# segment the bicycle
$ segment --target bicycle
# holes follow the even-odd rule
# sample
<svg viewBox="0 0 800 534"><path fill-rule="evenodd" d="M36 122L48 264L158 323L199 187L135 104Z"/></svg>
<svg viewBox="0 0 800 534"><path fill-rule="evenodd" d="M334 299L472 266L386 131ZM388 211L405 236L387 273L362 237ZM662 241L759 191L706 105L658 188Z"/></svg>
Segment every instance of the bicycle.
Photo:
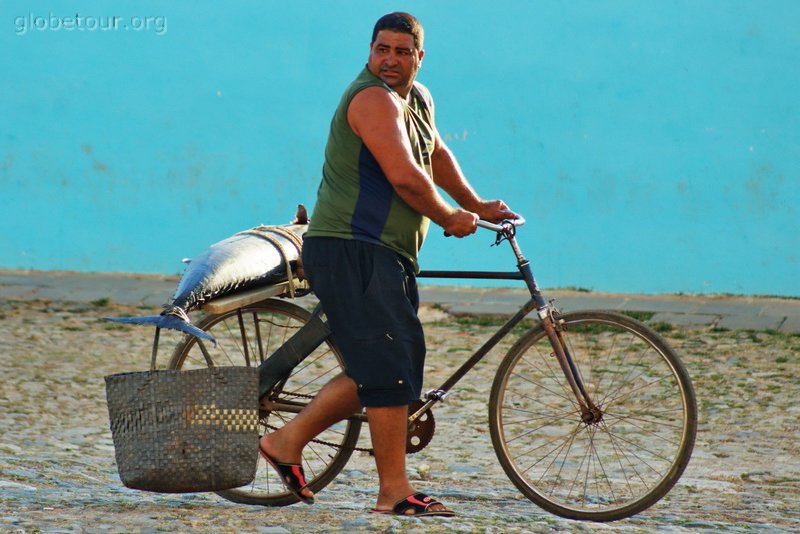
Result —
<svg viewBox="0 0 800 534"><path fill-rule="evenodd" d="M492 444L503 470L523 495L550 513L577 520L612 521L638 514L666 495L682 474L689 461L696 436L697 414L695 395L688 372L669 344L645 324L623 314L603 311L578 311L563 314L542 296L527 259L523 256L515 236L522 219L496 224L480 221L478 226L496 232L496 244L508 241L517 261L517 272L422 271L419 277L521 280L532 297L441 385L410 406L408 453L423 449L432 438L431 408L443 399L459 381L532 311L538 323L518 338L499 365L489 396L489 421ZM210 301L205 306L206 315L196 325L216 337L218 344L209 348L196 337L186 336L175 349L167 367L176 369L220 363L224 365L260 365L262 377L260 422L265 433L276 429L302 410L318 390L343 367L320 309L311 312L291 302L275 298L286 289L281 285ZM354 451L365 415L360 412L330 428L306 446L303 461L311 490L318 493L338 475ZM298 499L286 490L269 467L260 465L256 479L246 487L218 492L222 497L238 503L279 506L295 503Z"/></svg>

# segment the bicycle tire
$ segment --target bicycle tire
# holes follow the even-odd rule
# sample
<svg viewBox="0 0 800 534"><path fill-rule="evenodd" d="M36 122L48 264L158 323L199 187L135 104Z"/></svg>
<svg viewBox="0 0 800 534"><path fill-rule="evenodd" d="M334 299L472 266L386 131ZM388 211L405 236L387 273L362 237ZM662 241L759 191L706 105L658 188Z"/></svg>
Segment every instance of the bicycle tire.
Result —
<svg viewBox="0 0 800 534"><path fill-rule="evenodd" d="M642 323L624 315L610 312L588 311L562 315L566 343L590 396L603 412L603 418L595 423L583 423L577 403L555 358L552 347L541 324L525 333L508 352L497 371L490 395L490 433L498 459L509 478L526 497L549 512L566 518L601 522L619 520L643 511L661 499L678 480L689 462L696 434L697 414L695 395L688 372L674 351L659 335Z"/></svg>
<svg viewBox="0 0 800 534"><path fill-rule="evenodd" d="M274 299L269 300L220 314L210 314L198 321L195 326L216 336L217 346L205 343L215 365L241 365L256 366L310 319L311 313L292 303ZM303 464L309 487L316 494L333 480L349 460L359 436L361 420L346 420L331 427L306 446L303 453ZM274 400L309 401L324 384L342 369L341 359L334 347L326 342L295 367L289 377L272 388L267 395ZM216 492L221 496L236 503L267 506L283 506L297 503L299 499L287 491L273 469L259 456L256 478L247 486ZM175 347L168 366L171 370L207 366L194 337L188 335ZM295 413L260 410L261 434L279 427L294 417Z"/></svg>

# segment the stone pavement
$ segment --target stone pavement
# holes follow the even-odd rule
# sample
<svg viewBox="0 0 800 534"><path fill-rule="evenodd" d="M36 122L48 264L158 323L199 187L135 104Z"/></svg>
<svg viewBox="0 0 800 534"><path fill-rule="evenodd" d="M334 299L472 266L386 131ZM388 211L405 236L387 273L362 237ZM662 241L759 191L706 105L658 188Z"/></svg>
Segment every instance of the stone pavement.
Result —
<svg viewBox="0 0 800 534"><path fill-rule="evenodd" d="M455 518L399 518L366 513L376 500L375 461L366 453L355 453L335 480L320 493L316 504L271 508L235 504L213 494L156 494L124 488L117 474L103 376L146 369L152 342L152 330L102 321L100 317L139 314L137 305L116 304L101 296L90 302L0 299L0 366L3 370L0 396L0 532L79 534L182 532L203 533L280 534L380 532L414 534L626 533L800 533L800 441L796 439L800 409L795 400L800 392L800 336L768 332L681 328L663 329L662 334L682 357L693 379L699 408L698 432L692 459L682 478L664 499L637 516L607 524L583 523L552 516L522 496L497 462L489 431L487 403L499 361L518 337L511 335L461 382L435 411L436 431L429 447L407 458L409 475L414 486L441 499L459 513ZM443 321L445 314L425 305L427 360L426 385L440 384L471 354L471 350L495 332L494 322L464 318ZM170 347L179 341L181 334L165 332L161 338ZM360 446L368 446L369 434L362 429Z"/></svg>
<svg viewBox="0 0 800 534"><path fill-rule="evenodd" d="M460 514L451 519L399 518L366 513L376 498L375 463L367 453L354 454L341 474L321 492L316 505L272 508L239 505L209 493L174 495L139 492L123 487L117 474L102 377L146 368L152 342L152 331L101 321L100 317L151 313L172 294L177 277L0 271L0 367L4 371L0 392L0 532L86 533L163 532L294 534L311 532L468 533L494 534L571 532L639 534L654 532L703 533L800 532L800 441L796 440L800 409L795 400L800 392L800 336L775 331L797 323L797 300L718 297L657 297L557 291L547 291L563 309L604 308L642 312L639 317L685 324L686 328L657 328L683 359L692 377L699 410L697 441L687 471L667 496L645 512L610 524L579 523L548 514L520 495L497 462L489 433L487 399L499 361L516 339L513 335L487 356L436 410L436 433L429 447L408 457L409 474L415 486L440 498ZM425 384L440 384L496 327L495 322L469 319L443 320L447 315L429 305L423 308L429 358ZM454 313L505 314L526 298L521 290L425 286L423 300ZM165 332L161 339L174 346L181 334ZM759 318L770 318L765 331L753 331ZM362 430L361 445L368 446L369 434Z"/></svg>
<svg viewBox="0 0 800 534"><path fill-rule="evenodd" d="M556 299L556 305L563 311L598 309L644 313L649 323L666 323L681 327L738 330L774 331L789 334L800 333L800 299L719 295L650 295L614 294L565 290L542 290L547 297ZM0 270L0 298L23 300L43 300L86 302L107 299L117 303L157 308L171 297L179 277L120 273L90 273L43 271ZM526 289L496 288L479 288L463 286L427 285L425 279L420 279L422 303L434 304L455 315L507 315L514 312L529 298Z"/></svg>

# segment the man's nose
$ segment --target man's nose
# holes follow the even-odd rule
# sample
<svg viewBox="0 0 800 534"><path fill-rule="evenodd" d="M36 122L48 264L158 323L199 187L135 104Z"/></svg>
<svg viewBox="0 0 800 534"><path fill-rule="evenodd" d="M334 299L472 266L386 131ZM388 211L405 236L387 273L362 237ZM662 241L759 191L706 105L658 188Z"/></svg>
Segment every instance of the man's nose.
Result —
<svg viewBox="0 0 800 534"><path fill-rule="evenodd" d="M385 59L385 63L390 66L396 65L398 61L398 57L394 52L390 52L386 55Z"/></svg>

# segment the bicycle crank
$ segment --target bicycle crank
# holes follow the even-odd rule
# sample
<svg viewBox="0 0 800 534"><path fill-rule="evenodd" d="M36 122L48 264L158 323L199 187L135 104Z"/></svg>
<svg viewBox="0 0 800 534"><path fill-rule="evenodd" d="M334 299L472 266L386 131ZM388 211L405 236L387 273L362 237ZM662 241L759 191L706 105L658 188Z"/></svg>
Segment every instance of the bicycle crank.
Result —
<svg viewBox="0 0 800 534"><path fill-rule="evenodd" d="M421 451L429 444L435 431L435 422L432 411L429 409L412 423L410 423L407 433L406 454L412 454ZM424 405L423 401L419 400L409 404L409 414L412 414L418 410Z"/></svg>

